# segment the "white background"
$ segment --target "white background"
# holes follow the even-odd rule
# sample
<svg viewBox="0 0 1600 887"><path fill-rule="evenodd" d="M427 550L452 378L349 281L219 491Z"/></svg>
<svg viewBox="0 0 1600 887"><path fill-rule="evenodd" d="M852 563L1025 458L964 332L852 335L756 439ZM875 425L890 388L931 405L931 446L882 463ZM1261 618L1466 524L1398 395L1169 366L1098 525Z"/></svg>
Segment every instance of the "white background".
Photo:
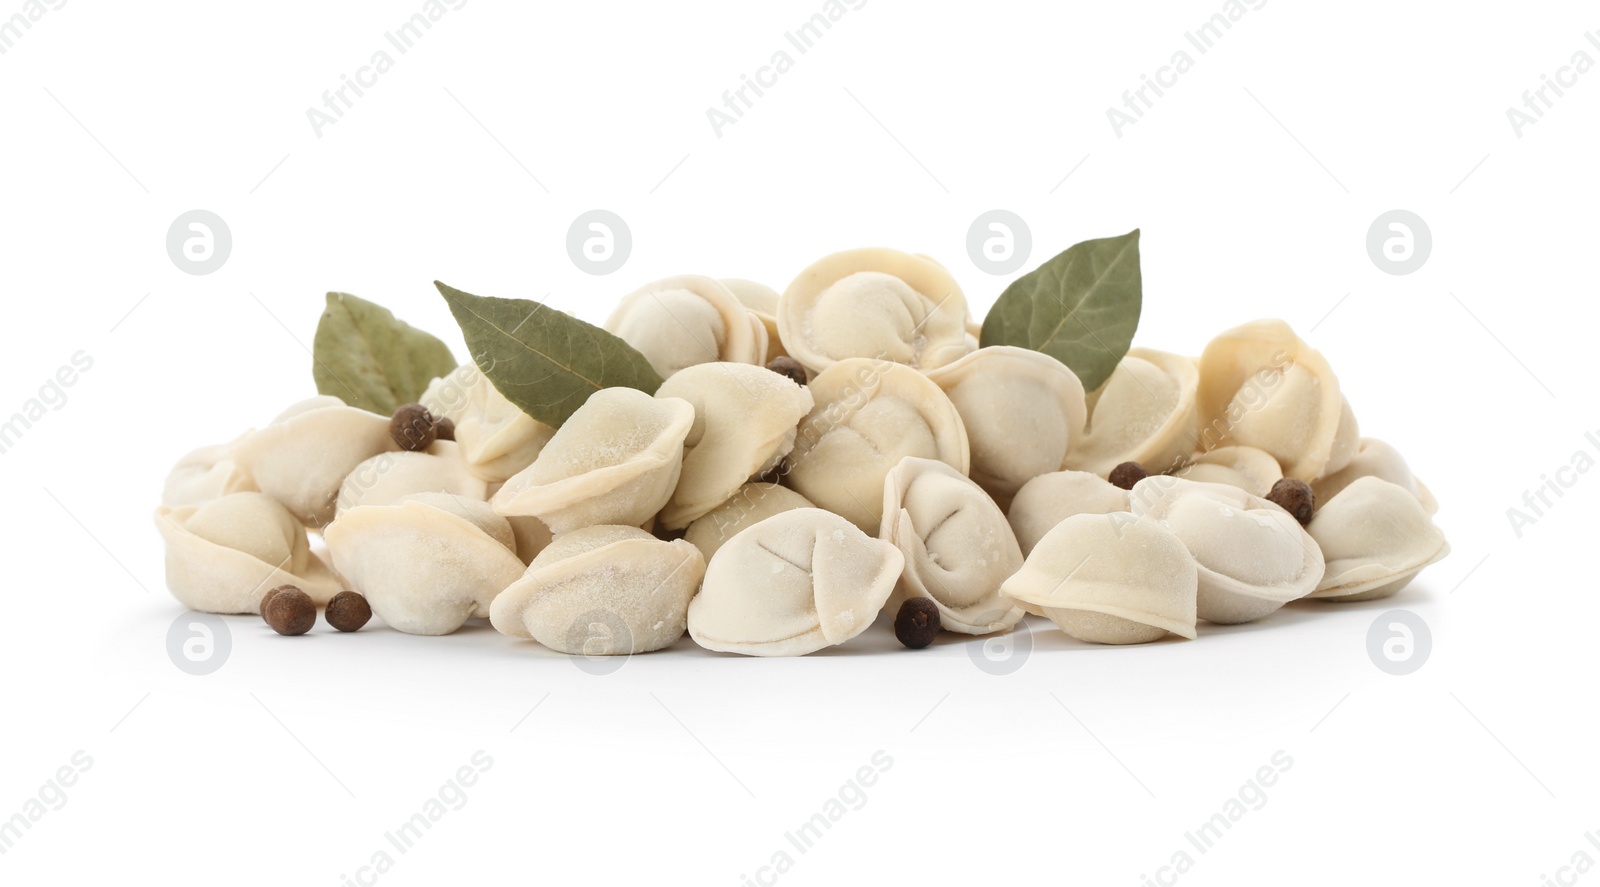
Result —
<svg viewBox="0 0 1600 887"><path fill-rule="evenodd" d="M10 415L80 349L94 360L68 395L0 459L8 575L0 640L4 718L0 818L16 813L80 749L94 765L0 860L0 880L13 885L142 877L166 883L343 883L382 848L396 856L383 885L518 878L564 883L741 884L782 849L795 859L783 885L903 880L1142 884L1182 849L1196 858L1179 884L1542 883L1600 830L1592 733L1595 478L1584 477L1519 539L1505 513L1600 430L1593 398L1597 71L1588 73L1518 138L1505 111L1582 48L1600 18L1579 2L1508 7L1492 16L1440 4L1267 2L1201 56L1183 38L1222 3L1067 4L866 2L801 57L783 39L821 3L467 4L450 12L319 139L305 117L421 3L70 3L48 12L0 58L0 260L7 295L0 415ZM959 641L907 654L881 626L843 650L782 662L710 655L684 642L601 677L484 626L436 639L378 630L280 639L253 618L231 618L232 656L215 675L193 678L168 661L166 630L182 610L164 589L161 543L150 520L168 465L193 446L228 439L313 391L307 351L326 289L356 292L464 349L432 279L486 295L538 298L597 323L628 289L671 272L753 277L777 287L825 252L868 244L928 252L948 264L980 311L1008 284L967 257L967 226L994 207L1019 213L1034 235L1030 268L1071 243L1141 227L1145 297L1139 344L1196 354L1216 331L1259 316L1283 316L1332 360L1366 433L1396 444L1436 492L1455 553L1391 602L1293 607L1266 621L1145 648L1090 648L1037 623L1030 656L1013 675L986 674ZM599 207L623 216L635 240L627 265L605 278L582 273L566 256L566 229L579 212ZM1367 628L1390 607L1411 609L1432 626L1432 656L1416 674L1394 678L1368 660ZM165 254L168 224L194 207L218 212L233 231L233 254L213 275L186 275ZM1366 255L1367 226L1395 207L1417 212L1433 231L1432 256L1416 274L1386 275ZM481 749L494 765L408 854L383 841ZM1208 854L1184 841L1281 749L1294 765ZM807 854L784 840L881 749L894 764ZM796 63L737 123L715 136L705 110L785 47ZM1195 67L1119 139L1105 113L1182 48Z"/></svg>

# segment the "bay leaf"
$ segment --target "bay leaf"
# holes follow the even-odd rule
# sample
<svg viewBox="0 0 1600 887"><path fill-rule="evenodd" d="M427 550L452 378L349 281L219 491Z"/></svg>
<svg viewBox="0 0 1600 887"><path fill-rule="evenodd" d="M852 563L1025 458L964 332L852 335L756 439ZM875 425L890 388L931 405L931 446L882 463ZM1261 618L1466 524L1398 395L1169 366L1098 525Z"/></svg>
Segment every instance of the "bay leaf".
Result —
<svg viewBox="0 0 1600 887"><path fill-rule="evenodd" d="M313 375L319 394L338 396L350 405L390 416L399 405L416 402L433 378L447 375L458 364L443 341L396 318L389 309L346 293L330 292L313 340Z"/></svg>
<svg viewBox="0 0 1600 887"><path fill-rule="evenodd" d="M551 427L558 427L596 391L609 387L631 387L652 395L664 381L642 354L613 334L551 307L529 300L476 296L435 281L461 328L470 353L480 369L500 393L533 418Z"/></svg>
<svg viewBox="0 0 1600 887"><path fill-rule="evenodd" d="M1138 244L1140 231L1136 229L1126 235L1086 241L1070 247L1008 286L985 317L980 338L980 346L1009 345L1028 348L1054 356L1078 375L1086 391L1093 392L1106 381L1129 348L1138 325L1142 304L1142 282Z"/></svg>

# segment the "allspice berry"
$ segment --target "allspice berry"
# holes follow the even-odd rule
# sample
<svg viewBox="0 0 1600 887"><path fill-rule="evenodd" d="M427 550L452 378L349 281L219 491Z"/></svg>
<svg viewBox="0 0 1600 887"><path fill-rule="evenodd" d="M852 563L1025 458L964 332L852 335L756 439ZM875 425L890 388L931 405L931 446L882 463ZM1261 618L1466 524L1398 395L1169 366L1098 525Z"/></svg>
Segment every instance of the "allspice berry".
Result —
<svg viewBox="0 0 1600 887"><path fill-rule="evenodd" d="M440 417L435 422L436 439L441 440L455 441L455 425L452 419L448 417Z"/></svg>
<svg viewBox="0 0 1600 887"><path fill-rule="evenodd" d="M901 606L894 620L894 628L897 639L906 647L912 649L925 648L933 642L940 630L941 624L938 608L934 602L928 598L916 597L908 600Z"/></svg>
<svg viewBox="0 0 1600 887"><path fill-rule="evenodd" d="M294 585L281 585L271 589L264 594L258 607L258 614L265 616L267 604L273 596L280 592L285 590L296 589Z"/></svg>
<svg viewBox="0 0 1600 887"><path fill-rule="evenodd" d="M807 376L804 367L797 361L791 357L785 355L776 357L767 364L765 368L786 376L800 386L807 386Z"/></svg>
<svg viewBox="0 0 1600 887"><path fill-rule="evenodd" d="M412 403L399 406L393 415L390 426L390 436L403 451L424 451L437 440L437 430L435 421L427 409L420 404Z"/></svg>
<svg viewBox="0 0 1600 887"><path fill-rule="evenodd" d="M312 628L316 621L317 609L313 600L304 591L292 586L285 586L275 591L265 603L262 614L268 625L281 635L291 636L304 634Z"/></svg>
<svg viewBox="0 0 1600 887"><path fill-rule="evenodd" d="M359 630L371 619L372 611L368 601L359 593L349 590L344 590L335 595L326 606L324 616L329 625L341 632L353 632Z"/></svg>
<svg viewBox="0 0 1600 887"><path fill-rule="evenodd" d="M1139 462L1129 461L1117 465L1110 473L1108 477L1109 482L1116 486L1125 490L1131 490L1140 481L1149 476L1147 471Z"/></svg>
<svg viewBox="0 0 1600 887"><path fill-rule="evenodd" d="M1313 515L1315 503L1315 496L1310 486L1303 481L1292 478L1282 478L1276 482L1266 497L1270 501L1286 510L1303 526L1309 524Z"/></svg>

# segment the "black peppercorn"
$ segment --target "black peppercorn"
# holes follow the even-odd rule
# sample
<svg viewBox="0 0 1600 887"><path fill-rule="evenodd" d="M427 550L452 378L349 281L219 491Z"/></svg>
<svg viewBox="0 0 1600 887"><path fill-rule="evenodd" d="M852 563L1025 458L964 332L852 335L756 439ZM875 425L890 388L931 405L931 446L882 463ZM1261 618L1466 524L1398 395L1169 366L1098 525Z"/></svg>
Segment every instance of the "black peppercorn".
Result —
<svg viewBox="0 0 1600 887"><path fill-rule="evenodd" d="M315 624L317 612L315 603L304 591L292 586L286 586L276 590L266 601L262 613L266 622L279 634L289 636L305 634Z"/></svg>
<svg viewBox="0 0 1600 887"><path fill-rule="evenodd" d="M894 628L897 639L906 647L912 649L920 649L930 645L940 631L941 623L937 605L931 599L918 597L907 600L900 608L894 621Z"/></svg>
<svg viewBox="0 0 1600 887"><path fill-rule="evenodd" d="M791 357L787 356L779 356L774 358L765 367L789 378L801 387L807 385L807 376L804 367Z"/></svg>
<svg viewBox="0 0 1600 887"><path fill-rule="evenodd" d="M372 615L370 604L361 594L350 590L344 590L335 595L326 606L324 616L329 625L341 632L354 632L363 627L370 619Z"/></svg>
<svg viewBox="0 0 1600 887"><path fill-rule="evenodd" d="M268 602L273 596L282 591L297 588L292 585L281 585L271 589L264 594L258 606L258 614L265 616L266 608Z"/></svg>
<svg viewBox="0 0 1600 887"><path fill-rule="evenodd" d="M1110 483L1125 490L1131 490L1140 481L1149 476L1147 471L1139 462L1129 461L1117 465L1110 473L1108 479Z"/></svg>
<svg viewBox="0 0 1600 887"><path fill-rule="evenodd" d="M1315 497L1311 487L1303 481L1292 478L1283 478L1276 482L1267 496L1267 500L1278 505L1288 512L1303 526L1309 524L1314 513Z"/></svg>
<svg viewBox="0 0 1600 887"><path fill-rule="evenodd" d="M403 451L424 451L437 439L437 430L435 422L428 410L420 404L413 403L399 406L393 415L390 426L390 436Z"/></svg>

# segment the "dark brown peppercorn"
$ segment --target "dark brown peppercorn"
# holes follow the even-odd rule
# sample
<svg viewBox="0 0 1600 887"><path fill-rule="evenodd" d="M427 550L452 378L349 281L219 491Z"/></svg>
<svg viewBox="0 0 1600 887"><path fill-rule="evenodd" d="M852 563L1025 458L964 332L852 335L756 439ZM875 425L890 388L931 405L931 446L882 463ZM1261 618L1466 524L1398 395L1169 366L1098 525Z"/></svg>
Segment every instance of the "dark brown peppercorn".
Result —
<svg viewBox="0 0 1600 887"><path fill-rule="evenodd" d="M267 602L278 592L290 589L295 589L296 587L292 585L282 585L273 588L264 594L258 607L258 614L265 616Z"/></svg>
<svg viewBox="0 0 1600 887"><path fill-rule="evenodd" d="M1140 481L1147 477L1148 473L1144 467L1137 462L1129 461L1117 465L1110 473L1108 479L1110 483L1125 490L1130 490Z"/></svg>
<svg viewBox="0 0 1600 887"><path fill-rule="evenodd" d="M435 424L436 438L439 440L455 441L455 425L452 419L445 417L441 417L436 420Z"/></svg>
<svg viewBox="0 0 1600 887"><path fill-rule="evenodd" d="M894 628L897 639L906 647L912 649L921 649L931 644L940 630L941 625L938 608L931 599L918 597L907 600L900 608L894 621Z"/></svg>
<svg viewBox="0 0 1600 887"><path fill-rule="evenodd" d="M419 404L412 403L403 405L397 408L391 420L390 435L395 442L402 450L413 451L424 451L436 440L437 432L435 421L426 408Z"/></svg>
<svg viewBox="0 0 1600 887"><path fill-rule="evenodd" d="M307 593L293 586L287 586L277 590L267 601L263 609L263 616L268 625L281 635L291 636L304 634L315 624L317 613L316 605Z"/></svg>
<svg viewBox="0 0 1600 887"><path fill-rule="evenodd" d="M796 360L788 356L779 356L770 361L765 368L786 376L800 386L807 386L807 377L805 369Z"/></svg>
<svg viewBox="0 0 1600 887"><path fill-rule="evenodd" d="M324 617L330 626L342 632L353 632L359 630L370 620L372 613L370 605L362 595L354 591L344 590L335 595L326 606Z"/></svg>
<svg viewBox="0 0 1600 887"><path fill-rule="evenodd" d="M1310 486L1303 481L1292 478L1283 478L1276 482L1266 498L1288 512L1302 525L1308 525L1312 518L1315 504L1314 494Z"/></svg>

